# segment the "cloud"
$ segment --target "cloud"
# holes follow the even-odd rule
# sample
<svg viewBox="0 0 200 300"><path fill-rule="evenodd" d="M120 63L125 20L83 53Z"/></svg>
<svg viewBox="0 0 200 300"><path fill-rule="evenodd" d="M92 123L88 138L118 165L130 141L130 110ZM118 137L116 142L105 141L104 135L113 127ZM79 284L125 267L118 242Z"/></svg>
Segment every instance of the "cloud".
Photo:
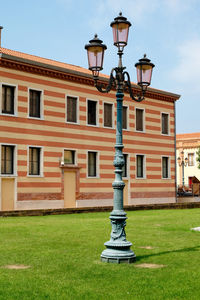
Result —
<svg viewBox="0 0 200 300"><path fill-rule="evenodd" d="M144 15L148 13L149 14L155 10L159 1L157 0L151 0L151 4L149 7L149 0L117 0L119 1L113 0L106 0L102 1L96 1L96 5L95 16L89 21L92 26L97 30L99 30L106 27L110 22L113 14L114 17L118 15L121 10L122 14L128 18L138 22L140 22L141 18L144 18Z"/></svg>
<svg viewBox="0 0 200 300"><path fill-rule="evenodd" d="M146 0L104 0L100 1L95 1L96 8L95 9L95 15L89 21L90 25L94 26L94 29L99 30L105 28L109 23L111 19L112 13L115 17L122 10L123 15L137 23L144 24L146 20L150 15L155 14L155 18L157 14L174 15L180 15L188 12L195 7L195 4L198 3L198 0L150 0L152 1Z"/></svg>
<svg viewBox="0 0 200 300"><path fill-rule="evenodd" d="M199 0L164 0L164 6L174 14L174 13L179 14L183 12L189 11L198 1Z"/></svg>
<svg viewBox="0 0 200 300"><path fill-rule="evenodd" d="M179 83L186 85L190 85L190 88L192 92L200 91L199 79L200 77L200 38L197 37L186 41L178 47L177 51L179 59L178 60L177 66L173 69L171 73L171 77Z"/></svg>

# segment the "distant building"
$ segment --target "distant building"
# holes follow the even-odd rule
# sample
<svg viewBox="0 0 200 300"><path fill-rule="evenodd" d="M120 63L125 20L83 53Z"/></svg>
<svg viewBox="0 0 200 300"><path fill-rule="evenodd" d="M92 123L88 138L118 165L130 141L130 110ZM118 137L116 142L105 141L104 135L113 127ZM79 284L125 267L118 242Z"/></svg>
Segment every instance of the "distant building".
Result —
<svg viewBox="0 0 200 300"><path fill-rule="evenodd" d="M199 146L200 148L200 133L189 133L187 134L177 134L176 138L177 158L182 156L181 152L183 151L184 155L184 160L187 159L187 163L184 167L184 182L186 186L192 187L192 179L194 176L198 179L200 180L200 169L198 169L198 164L196 160L197 156L196 153L198 149ZM182 185L183 179L182 166L180 167L177 160L177 185Z"/></svg>
<svg viewBox="0 0 200 300"><path fill-rule="evenodd" d="M113 165L116 122L116 99L114 90L108 94L100 94L94 87L94 83L90 73L87 69L3 48L0 48L0 169L0 210L48 208L109 206L113 204L113 196L112 183L114 179L114 169ZM125 166L123 172L125 184L124 197L125 205L149 203L171 203L176 201L175 184L175 101L179 99L179 95L155 89L149 88L144 101L136 104L126 93L123 105L124 150ZM107 76L101 76L102 83L107 83ZM133 89L139 92L138 86L133 84Z"/></svg>

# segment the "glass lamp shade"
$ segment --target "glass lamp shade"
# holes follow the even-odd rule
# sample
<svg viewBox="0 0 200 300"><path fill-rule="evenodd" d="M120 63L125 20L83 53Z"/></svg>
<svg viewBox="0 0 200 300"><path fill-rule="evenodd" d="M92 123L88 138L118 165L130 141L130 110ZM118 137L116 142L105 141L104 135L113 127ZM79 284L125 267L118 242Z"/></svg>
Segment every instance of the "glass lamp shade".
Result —
<svg viewBox="0 0 200 300"><path fill-rule="evenodd" d="M127 18L123 17L121 12L120 12L118 17L115 18L113 22L111 22L110 26L112 27L113 31L113 35L114 45L122 49L123 51L123 47L127 45L128 38L129 28L131 25L131 24L128 20L127 22Z"/></svg>
<svg viewBox="0 0 200 300"><path fill-rule="evenodd" d="M146 88L151 84L152 71L155 65L152 63L150 61L146 56L146 53L142 59L139 59L139 62L135 64L135 65L137 72L137 77L138 85L139 85L145 89Z"/></svg>
<svg viewBox="0 0 200 300"><path fill-rule="evenodd" d="M93 39L89 41L89 44L85 45L85 49L87 50L88 60L89 69L93 72L93 76L98 77L99 75L99 70L100 72L103 68L104 51L107 49L106 45L102 44L102 42L98 37L96 34Z"/></svg>

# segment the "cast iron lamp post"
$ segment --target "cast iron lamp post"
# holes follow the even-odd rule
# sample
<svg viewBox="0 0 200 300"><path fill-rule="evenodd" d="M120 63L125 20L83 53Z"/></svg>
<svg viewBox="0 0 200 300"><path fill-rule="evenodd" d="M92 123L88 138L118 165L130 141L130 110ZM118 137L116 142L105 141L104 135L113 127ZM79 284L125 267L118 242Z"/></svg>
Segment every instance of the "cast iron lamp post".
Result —
<svg viewBox="0 0 200 300"><path fill-rule="evenodd" d="M152 71L154 66L146 56L146 55L135 64L137 71L137 78L141 91L136 95L133 93L129 74L122 65L122 58L124 47L127 45L129 28L132 24L120 13L110 25L113 30L114 45L118 48L118 53L119 58L118 67L112 68L108 85L104 88L103 84L98 83L99 77L99 73L103 68L103 64L104 52L107 48L99 38L95 34L94 38L84 47L87 51L89 68L92 72L95 86L97 90L103 93L108 93L112 88L116 88L117 114L116 139L114 164L115 168L115 179L112 185L114 190L114 205L113 210L110 215L110 217L112 228L110 240L104 244L106 248L101 255L101 260L106 262L119 263L123 262L127 263L131 263L135 261L136 257L134 253L130 248L133 244L126 240L125 228L127 219L125 211L123 209L123 190L125 185L122 179L122 168L124 164L123 152L122 129L122 114L124 91L128 91L131 97L134 101L141 102L144 98L145 93L151 81Z"/></svg>
<svg viewBox="0 0 200 300"><path fill-rule="evenodd" d="M186 167L188 163L188 158L185 158L185 161L184 158L184 151L181 151L180 156L177 160L180 167L182 167L182 184L184 188L184 167Z"/></svg>

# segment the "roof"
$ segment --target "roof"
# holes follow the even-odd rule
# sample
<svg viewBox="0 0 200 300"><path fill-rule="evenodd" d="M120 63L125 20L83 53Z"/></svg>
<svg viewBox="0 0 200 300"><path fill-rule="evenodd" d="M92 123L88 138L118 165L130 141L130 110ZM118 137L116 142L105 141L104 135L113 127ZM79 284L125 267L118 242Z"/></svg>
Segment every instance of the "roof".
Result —
<svg viewBox="0 0 200 300"><path fill-rule="evenodd" d="M193 139L192 140L196 139L200 139L200 132L196 132L198 133L192 133L178 134L176 135L176 139L179 140L189 140Z"/></svg>
<svg viewBox="0 0 200 300"><path fill-rule="evenodd" d="M23 59L27 60L32 61L38 62L47 65L49 65L58 67L71 70L80 72L82 73L91 74L91 71L82 67L77 66L70 64L65 63L54 60L41 57L17 51L12 50L5 48L0 47L0 53L6 54L7 55L12 56Z"/></svg>
<svg viewBox="0 0 200 300"><path fill-rule="evenodd" d="M74 73L78 75L84 76L92 78L92 76L91 71L85 68L78 66L62 62L33 55L1 47L0 48L0 58L3 58L21 62L29 64L36 65L42 67L70 73ZM180 95L162 90L157 89L149 87L148 91L155 93L166 95L173 98L174 100L178 100L180 97ZM104 74L100 74L100 79L108 80L109 76ZM132 84L135 88L139 88L137 84L136 83L132 83Z"/></svg>

